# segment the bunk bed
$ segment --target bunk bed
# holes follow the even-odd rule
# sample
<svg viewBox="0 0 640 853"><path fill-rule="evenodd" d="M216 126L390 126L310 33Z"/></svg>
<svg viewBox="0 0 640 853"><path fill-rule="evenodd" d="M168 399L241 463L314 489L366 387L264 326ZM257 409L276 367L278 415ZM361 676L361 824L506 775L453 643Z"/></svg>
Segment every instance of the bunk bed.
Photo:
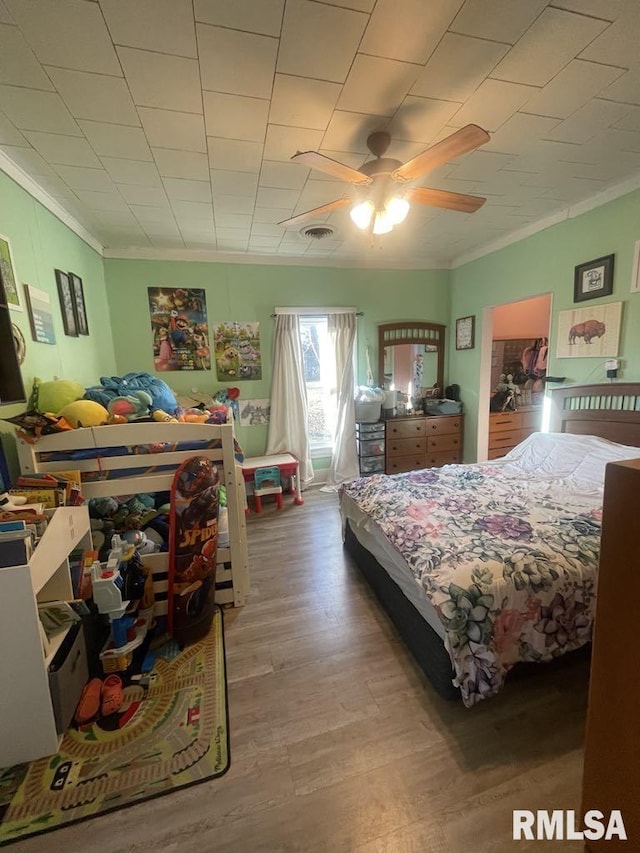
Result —
<svg viewBox="0 0 640 853"><path fill-rule="evenodd" d="M500 460L358 479L342 488L339 501L345 529L345 544L435 689L447 698L461 697L468 707L498 692L511 668L524 662L545 662L586 645L590 641L598 557L604 469L609 461L640 456L640 382L566 387L551 393L551 434L535 433Z"/></svg>
<svg viewBox="0 0 640 853"><path fill-rule="evenodd" d="M80 471L82 491L85 498L119 496L169 491L176 468L185 460L196 455L206 456L217 465L221 483L226 486L229 526L229 546L217 548L216 603L243 606L249 590L248 561L245 518L245 495L243 474L239 463L242 457L234 437L232 422L219 425L200 424L133 422L128 424L89 427L41 437L32 444L19 437L17 443L20 468L23 475L47 473L72 469ZM144 555L144 561L153 571L157 615L166 615L168 556L166 552Z"/></svg>

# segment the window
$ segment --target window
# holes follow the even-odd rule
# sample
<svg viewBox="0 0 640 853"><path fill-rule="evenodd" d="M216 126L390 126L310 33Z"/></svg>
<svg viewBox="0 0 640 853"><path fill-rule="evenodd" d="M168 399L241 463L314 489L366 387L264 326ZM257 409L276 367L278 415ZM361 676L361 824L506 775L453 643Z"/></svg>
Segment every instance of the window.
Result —
<svg viewBox="0 0 640 853"><path fill-rule="evenodd" d="M323 450L327 455L332 451L336 424L337 404L335 365L335 358L328 332L328 324L326 315L322 316L303 315L300 319L300 327L305 380L307 392L308 412L307 428L311 449L317 457Z"/></svg>

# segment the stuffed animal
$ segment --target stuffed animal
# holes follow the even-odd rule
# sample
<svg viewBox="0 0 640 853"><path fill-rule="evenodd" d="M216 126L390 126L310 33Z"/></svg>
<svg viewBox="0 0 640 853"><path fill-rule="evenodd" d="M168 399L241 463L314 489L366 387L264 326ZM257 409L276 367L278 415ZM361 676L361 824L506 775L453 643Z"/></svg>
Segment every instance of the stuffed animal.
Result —
<svg viewBox="0 0 640 853"><path fill-rule="evenodd" d="M84 386L72 380L55 380L43 382L35 377L28 406L29 410L33 410L40 413L48 413L59 414L66 405L81 399L85 392Z"/></svg>
<svg viewBox="0 0 640 853"><path fill-rule="evenodd" d="M152 396L145 391L137 390L126 396L118 396L109 401L108 406L108 412L111 417L119 418L124 417L128 422L149 416L149 411L152 404Z"/></svg>
<svg viewBox="0 0 640 853"><path fill-rule="evenodd" d="M75 428L98 426L108 423L109 413L103 406L96 402L80 399L64 406L60 411L59 415Z"/></svg>
<svg viewBox="0 0 640 853"><path fill-rule="evenodd" d="M152 417L154 421L160 422L164 422L177 423L178 419L159 409L157 409L152 412Z"/></svg>

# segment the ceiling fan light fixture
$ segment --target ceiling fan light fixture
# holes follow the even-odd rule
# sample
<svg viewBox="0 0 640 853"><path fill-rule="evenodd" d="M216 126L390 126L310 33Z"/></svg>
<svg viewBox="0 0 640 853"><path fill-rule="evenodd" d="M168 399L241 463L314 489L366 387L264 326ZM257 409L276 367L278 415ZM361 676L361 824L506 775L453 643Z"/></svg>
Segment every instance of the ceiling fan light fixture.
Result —
<svg viewBox="0 0 640 853"><path fill-rule="evenodd" d="M404 221L410 209L410 205L407 199L399 196L394 196L389 200L385 206L386 212L390 219L393 225L397 225Z"/></svg>
<svg viewBox="0 0 640 853"><path fill-rule="evenodd" d="M368 200L355 205L351 210L350 215L352 220L358 228L362 230L366 229L369 225L374 212L374 207L371 201Z"/></svg>
<svg viewBox="0 0 640 853"><path fill-rule="evenodd" d="M373 234L378 235L389 233L393 230L394 223L391 217L388 213L386 209L376 211L373 227Z"/></svg>

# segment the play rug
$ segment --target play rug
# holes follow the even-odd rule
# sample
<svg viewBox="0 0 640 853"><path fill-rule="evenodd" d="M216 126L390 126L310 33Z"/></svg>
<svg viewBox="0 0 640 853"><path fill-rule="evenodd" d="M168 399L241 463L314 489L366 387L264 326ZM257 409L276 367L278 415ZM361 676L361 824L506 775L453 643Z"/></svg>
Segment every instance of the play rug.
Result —
<svg viewBox="0 0 640 853"><path fill-rule="evenodd" d="M216 605L212 627L206 637L181 651L175 647L173 659L157 656L147 687L134 686L125 689L129 706L119 718L120 728L108 732L94 724L68 731L55 755L0 772L0 844L57 828L221 775L229 767L228 718L222 611Z"/></svg>

